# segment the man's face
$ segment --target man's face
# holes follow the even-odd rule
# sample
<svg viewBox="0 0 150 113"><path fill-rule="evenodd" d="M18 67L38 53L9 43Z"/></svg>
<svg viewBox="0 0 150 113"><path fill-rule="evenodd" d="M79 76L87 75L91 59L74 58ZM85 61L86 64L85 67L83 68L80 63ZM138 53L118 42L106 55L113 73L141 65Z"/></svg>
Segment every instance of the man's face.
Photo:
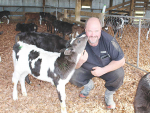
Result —
<svg viewBox="0 0 150 113"><path fill-rule="evenodd" d="M99 21L98 22L94 22L90 21L87 23L87 25L85 29L86 34L88 37L88 41L91 46L97 46L97 45L99 41L99 39L101 35L101 29Z"/></svg>

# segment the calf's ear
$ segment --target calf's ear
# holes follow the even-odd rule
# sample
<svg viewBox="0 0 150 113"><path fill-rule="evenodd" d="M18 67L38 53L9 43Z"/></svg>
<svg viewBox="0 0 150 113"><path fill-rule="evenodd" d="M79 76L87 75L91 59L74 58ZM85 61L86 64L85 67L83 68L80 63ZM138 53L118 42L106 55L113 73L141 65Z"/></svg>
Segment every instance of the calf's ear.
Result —
<svg viewBox="0 0 150 113"><path fill-rule="evenodd" d="M64 52L65 55L71 55L72 51L72 50L67 48Z"/></svg>
<svg viewBox="0 0 150 113"><path fill-rule="evenodd" d="M64 52L64 55L72 55L70 54L74 51L73 50L72 48L68 48L66 49L61 49L60 51L61 53Z"/></svg>

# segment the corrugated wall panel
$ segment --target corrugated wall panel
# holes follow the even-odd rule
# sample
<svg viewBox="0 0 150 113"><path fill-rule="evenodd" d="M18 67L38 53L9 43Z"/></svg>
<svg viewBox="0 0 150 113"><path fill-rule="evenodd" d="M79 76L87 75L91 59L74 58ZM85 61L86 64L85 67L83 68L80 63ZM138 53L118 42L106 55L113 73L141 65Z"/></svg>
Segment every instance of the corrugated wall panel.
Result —
<svg viewBox="0 0 150 113"><path fill-rule="evenodd" d="M113 0L113 6L123 3L123 0Z"/></svg>
<svg viewBox="0 0 150 113"><path fill-rule="evenodd" d="M40 6L42 7L43 5L43 0L0 0L0 5L9 6L36 6ZM76 2L76 0L45 0L45 4L46 6L61 7L71 8L75 8ZM106 4L107 9L109 6L109 0L93 0L92 3L92 9L103 9L104 4ZM24 8L24 11L27 12L39 12L43 11L43 8L32 8L33 7L27 8L28 7ZM23 10L23 8L15 7L5 7L4 10L13 11L17 11L22 12ZM113 6L116 5L121 4L123 1L124 0L113 0ZM46 8L45 11L48 12L52 12L56 11L56 8L55 8L49 7L51 8ZM93 12L101 13L100 12L102 11L97 10L93 10ZM59 8L59 10L57 7L57 11L62 12L63 10ZM92 10L88 9L90 10L81 9L84 11L88 11L89 12ZM3 10L3 7L0 7L0 10ZM125 0L125 1L129 1L130 0Z"/></svg>
<svg viewBox="0 0 150 113"><path fill-rule="evenodd" d="M105 4L108 9L109 5L109 1L107 0L93 0L92 3L92 9L103 9L103 7ZM95 10L92 12L101 13L101 11L97 10Z"/></svg>
<svg viewBox="0 0 150 113"><path fill-rule="evenodd" d="M70 6L71 8L75 8L76 4L76 0L70 0Z"/></svg>
<svg viewBox="0 0 150 113"><path fill-rule="evenodd" d="M54 6L54 7L58 7L58 0L45 0L45 5Z"/></svg>
<svg viewBox="0 0 150 113"><path fill-rule="evenodd" d="M69 8L69 0L59 0L59 7L65 7Z"/></svg>

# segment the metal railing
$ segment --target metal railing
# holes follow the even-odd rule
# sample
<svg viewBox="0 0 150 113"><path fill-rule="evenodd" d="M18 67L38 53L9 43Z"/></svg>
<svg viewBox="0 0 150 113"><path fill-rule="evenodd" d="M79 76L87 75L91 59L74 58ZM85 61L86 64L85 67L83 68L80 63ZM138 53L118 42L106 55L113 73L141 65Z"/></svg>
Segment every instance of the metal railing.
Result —
<svg viewBox="0 0 150 113"><path fill-rule="evenodd" d="M112 17L119 18L123 18L125 22L123 30L123 34L122 39L118 38L116 34L116 37L115 37L123 50L125 55L126 61L127 64L132 66L143 71L147 73L148 72L150 71L150 37L150 33L148 37L148 39L146 39L148 30L150 25L150 18L128 16L114 15L105 15L105 21L104 21L106 24L107 19ZM110 24L108 31L107 31L110 35L114 36L114 34L112 26ZM116 22L113 20L110 23Z"/></svg>

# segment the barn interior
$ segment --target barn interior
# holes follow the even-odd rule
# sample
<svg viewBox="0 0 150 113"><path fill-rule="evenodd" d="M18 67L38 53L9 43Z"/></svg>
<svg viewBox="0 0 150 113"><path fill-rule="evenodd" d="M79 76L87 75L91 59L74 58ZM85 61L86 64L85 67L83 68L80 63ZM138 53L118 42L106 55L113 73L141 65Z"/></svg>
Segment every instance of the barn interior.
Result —
<svg viewBox="0 0 150 113"><path fill-rule="evenodd" d="M20 84L18 84L18 95L19 99L16 101L13 100L12 95L13 88L12 79L12 74L14 70L13 60L12 55L13 46L15 43L15 36L21 31L16 31L16 26L18 23L25 24L26 17L25 16L26 13L34 13L44 12L56 16L56 19L62 21L72 24L75 24L84 28L86 20L91 17L95 17L99 18L103 26L104 27L109 19L111 19L108 26L108 30L102 29L106 32L115 37L122 49L124 53L126 61L125 65L123 66L125 74L124 79L124 83L114 95L114 100L116 103L116 109L112 110L107 110L105 105L104 96L105 89L103 80L96 77L93 79L95 87L90 93L88 97L83 99L79 98L79 94L83 87L80 88L70 83L66 84L66 101L67 109L68 113L134 113L134 108L133 104L136 91L138 84L140 80L146 73L150 72L150 55L149 57L150 49L150 36L149 32L150 28L150 0L0 0L0 15L2 11L9 11L9 23L7 17L2 17L0 20L0 84L0 101L1 105L0 108L0 112L5 113L21 113L61 113L60 104L57 93L56 88L48 82L41 81L29 76L32 83L31 85L26 83L26 88L28 95L27 97L22 96ZM52 34L47 30L47 26L45 21L37 21L33 19L29 19L27 23L35 23L38 27L37 32L48 33ZM122 29L123 33L119 32L115 35L113 29L114 18L124 19L124 23ZM57 32L56 34L63 38L63 34L61 32ZM64 39L69 41L69 35L65 35ZM54 28L52 25L52 33L54 33ZM120 39L120 34L122 36Z"/></svg>

